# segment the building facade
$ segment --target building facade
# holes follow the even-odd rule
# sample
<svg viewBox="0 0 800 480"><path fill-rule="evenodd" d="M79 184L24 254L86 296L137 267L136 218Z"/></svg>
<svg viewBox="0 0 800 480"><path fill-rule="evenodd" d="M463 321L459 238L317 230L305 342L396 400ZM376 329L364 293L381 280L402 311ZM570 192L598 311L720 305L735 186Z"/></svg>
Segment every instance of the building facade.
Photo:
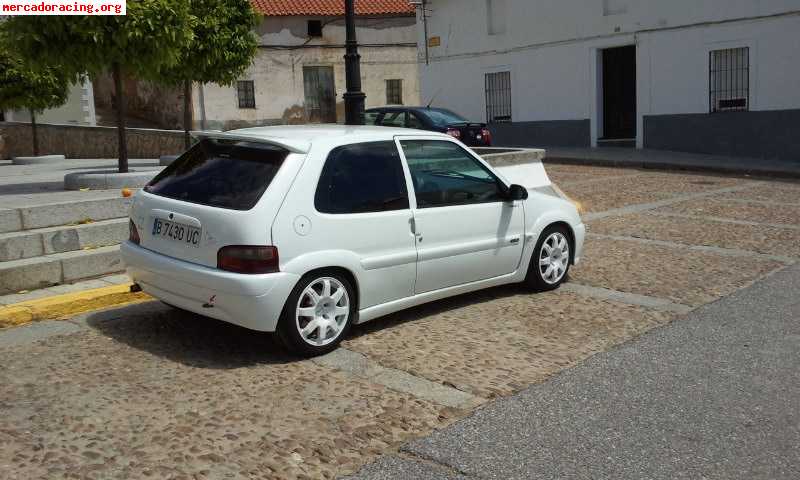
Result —
<svg viewBox="0 0 800 480"><path fill-rule="evenodd" d="M345 37L343 0L294 1L280 0L253 0L253 5L263 18L256 30L259 40L259 48L252 66L233 86L196 85L193 94L194 123L196 128L225 130L253 125L312 123L340 123L344 121L343 94L346 90L344 65ZM384 0L379 2L356 2L356 29L361 59L362 89L366 95L366 107L400 103L411 105L419 103L416 23L414 9L407 0Z"/></svg>
<svg viewBox="0 0 800 480"><path fill-rule="evenodd" d="M70 85L68 98L64 105L56 108L46 110L36 116L36 121L41 123L85 125L95 125L96 123L93 83L88 77L83 77L80 82ZM0 112L0 121L19 122L31 122L29 111L14 111Z"/></svg>
<svg viewBox="0 0 800 480"><path fill-rule="evenodd" d="M497 144L525 146L589 146L620 145L724 155L800 160L800 0L669 0L425 0L417 10L422 98L435 98L435 105L451 108L471 119L489 121Z"/></svg>

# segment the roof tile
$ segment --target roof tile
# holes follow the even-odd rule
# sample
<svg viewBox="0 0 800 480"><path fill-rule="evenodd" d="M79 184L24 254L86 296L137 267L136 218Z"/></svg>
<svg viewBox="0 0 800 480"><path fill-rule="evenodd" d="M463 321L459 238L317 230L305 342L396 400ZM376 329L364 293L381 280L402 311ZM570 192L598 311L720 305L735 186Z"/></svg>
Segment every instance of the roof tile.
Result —
<svg viewBox="0 0 800 480"><path fill-rule="evenodd" d="M250 0L256 12L266 16L306 16L310 15L329 16L337 16L344 15L344 0ZM415 12L415 7L407 0L355 0L356 15L378 15L401 14L410 15Z"/></svg>

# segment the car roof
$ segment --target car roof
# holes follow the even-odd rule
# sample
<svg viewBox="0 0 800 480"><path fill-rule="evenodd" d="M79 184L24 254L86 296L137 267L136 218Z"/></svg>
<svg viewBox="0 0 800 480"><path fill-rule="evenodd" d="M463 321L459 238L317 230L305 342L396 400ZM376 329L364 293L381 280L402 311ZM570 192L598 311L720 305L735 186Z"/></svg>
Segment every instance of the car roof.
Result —
<svg viewBox="0 0 800 480"><path fill-rule="evenodd" d="M342 140L342 145L357 142L391 140L396 136L421 135L440 135L433 132L405 128L374 126L354 126L334 124L320 124L318 125L297 125L254 127L233 130L225 132L211 131L192 132L195 136L205 138L216 138L263 141L280 146L297 153L307 153L314 141L331 141Z"/></svg>
<svg viewBox="0 0 800 480"><path fill-rule="evenodd" d="M443 107L437 107L433 106L429 107L425 106L406 106L395 105L391 106L374 107L367 109L368 112L373 111L416 111L439 110L449 110Z"/></svg>

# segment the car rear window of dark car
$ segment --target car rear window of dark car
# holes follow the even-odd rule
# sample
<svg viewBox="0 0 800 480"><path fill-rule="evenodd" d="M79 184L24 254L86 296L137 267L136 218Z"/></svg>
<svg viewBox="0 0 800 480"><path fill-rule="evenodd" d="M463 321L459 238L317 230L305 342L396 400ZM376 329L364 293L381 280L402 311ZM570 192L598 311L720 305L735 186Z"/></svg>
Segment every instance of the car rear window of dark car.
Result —
<svg viewBox="0 0 800 480"><path fill-rule="evenodd" d="M421 112L426 115L435 126L442 127L456 123L465 123L467 120L455 113L445 109L427 109Z"/></svg>
<svg viewBox="0 0 800 480"><path fill-rule="evenodd" d="M145 187L145 191L157 195L193 203L235 210L249 210L257 203L269 185L289 153L286 149L267 144L234 140L210 139L203 139L178 158L161 172Z"/></svg>

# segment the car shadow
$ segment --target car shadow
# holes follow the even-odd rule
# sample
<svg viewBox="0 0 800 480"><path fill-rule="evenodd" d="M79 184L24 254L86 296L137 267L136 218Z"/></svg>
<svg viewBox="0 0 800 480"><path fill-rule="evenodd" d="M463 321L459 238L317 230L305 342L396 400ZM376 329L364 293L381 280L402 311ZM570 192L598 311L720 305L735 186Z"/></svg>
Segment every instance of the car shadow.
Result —
<svg viewBox="0 0 800 480"><path fill-rule="evenodd" d="M274 335L250 330L227 323L167 306L157 301L153 301L87 315L86 320L88 326L103 335L128 346L174 362L197 368L210 369L232 369L265 364L290 363L300 359L285 352Z"/></svg>
<svg viewBox="0 0 800 480"><path fill-rule="evenodd" d="M350 338L357 338L375 332L399 327L403 324L463 307L472 306L493 301L497 299L510 297L531 292L521 284L509 284L454 296L424 304L381 317L360 325L356 325L351 329Z"/></svg>
<svg viewBox="0 0 800 480"><path fill-rule="evenodd" d="M210 369L231 369L268 364L284 364L303 360L285 351L275 334L254 331L221 321L173 308L157 301L143 303L89 314L85 321L88 326L103 335L128 346L174 362L197 368ZM524 288L516 285L506 285L436 301L388 315L351 329L350 338L357 338L374 332L398 327L409 322L455 309L487 302L527 292Z"/></svg>

